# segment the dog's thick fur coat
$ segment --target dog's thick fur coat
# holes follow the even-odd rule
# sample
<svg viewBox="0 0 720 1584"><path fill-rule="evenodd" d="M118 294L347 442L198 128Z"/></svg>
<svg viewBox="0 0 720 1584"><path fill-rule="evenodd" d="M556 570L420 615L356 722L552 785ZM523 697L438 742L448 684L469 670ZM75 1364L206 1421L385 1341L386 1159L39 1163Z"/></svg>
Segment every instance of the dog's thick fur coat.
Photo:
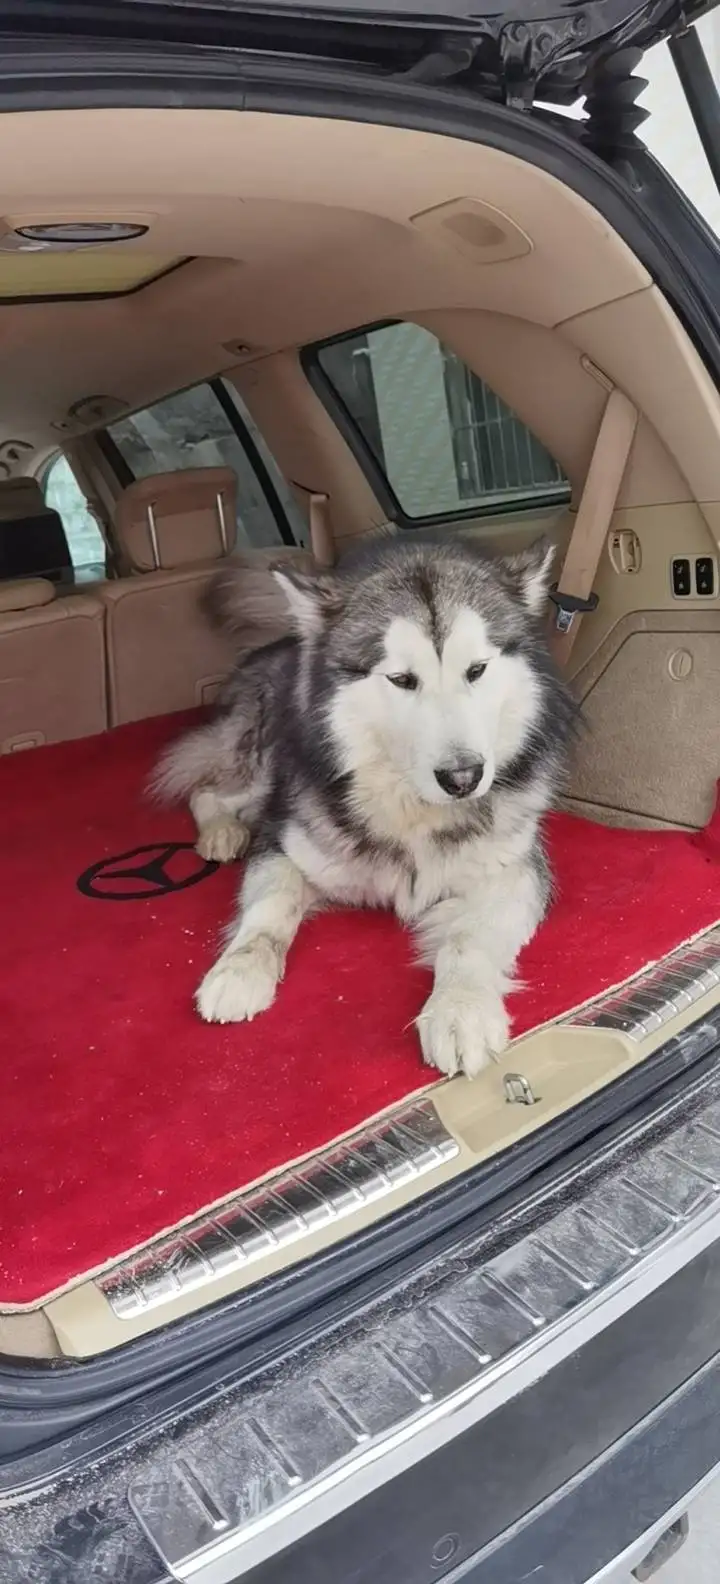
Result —
<svg viewBox="0 0 720 1584"><path fill-rule="evenodd" d="M391 543L372 547L334 573L311 575L286 566L264 573L261 628L270 621L275 641L244 655L231 678L216 719L172 747L159 768L156 785L162 795L189 800L198 828L198 850L206 857L228 862L251 844L237 918L221 956L198 989L197 1008L208 1022L253 1019L273 1002L290 945L305 914L326 903L387 906L413 928L424 960L434 968L434 988L416 1021L424 1058L443 1072L474 1074L503 1051L510 1033L504 1002L517 956L543 917L551 890L539 824L558 787L575 715L573 700L552 666L541 629L552 551L544 542L519 555L491 560L463 540ZM257 590L241 569L221 573L210 604L239 635L245 624L258 628Z"/></svg>

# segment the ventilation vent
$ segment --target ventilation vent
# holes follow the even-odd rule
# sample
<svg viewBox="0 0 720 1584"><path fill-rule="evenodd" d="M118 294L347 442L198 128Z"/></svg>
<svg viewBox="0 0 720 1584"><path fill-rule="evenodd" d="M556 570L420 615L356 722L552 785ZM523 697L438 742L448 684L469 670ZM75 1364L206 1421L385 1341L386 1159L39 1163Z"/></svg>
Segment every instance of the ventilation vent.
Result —
<svg viewBox="0 0 720 1584"><path fill-rule="evenodd" d="M110 396L98 395L93 395L80 399L68 409L68 416L78 424L89 425L106 424L118 418L128 410L128 403L121 399Z"/></svg>
<svg viewBox="0 0 720 1584"><path fill-rule="evenodd" d="M411 224L418 229L434 235L438 241L478 263L494 263L507 261L525 256L533 249L531 239L503 212L478 200L467 198L458 198L411 216Z"/></svg>

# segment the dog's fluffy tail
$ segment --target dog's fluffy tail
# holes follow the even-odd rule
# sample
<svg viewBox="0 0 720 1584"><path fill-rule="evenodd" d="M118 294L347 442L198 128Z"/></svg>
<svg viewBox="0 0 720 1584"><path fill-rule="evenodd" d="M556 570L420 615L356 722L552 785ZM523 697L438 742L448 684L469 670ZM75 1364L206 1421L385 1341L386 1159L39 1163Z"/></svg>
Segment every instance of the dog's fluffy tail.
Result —
<svg viewBox="0 0 720 1584"><path fill-rule="evenodd" d="M299 548L295 550L255 552L251 555L235 555L211 579L201 598L201 609L210 624L229 633L236 639L240 656L291 634L293 629L287 603L280 588L272 575L272 569L287 562L306 571L317 570L311 554Z"/></svg>
<svg viewBox="0 0 720 1584"><path fill-rule="evenodd" d="M173 743L163 752L149 782L148 792L157 801L167 804L186 803L194 792L206 788L238 788L239 774L237 756L238 737L242 729L236 715L225 715L213 721L195 728Z"/></svg>
<svg viewBox="0 0 720 1584"><path fill-rule="evenodd" d="M259 551L232 556L210 580L201 599L201 608L211 624L231 634L236 641L239 665L251 653L291 634L293 629L286 601L272 574L273 567L289 561L311 571L315 566L312 555L299 549ZM153 798L164 803L185 803L197 789L238 784L237 743L243 732L243 711L235 707L232 712L187 733L163 752L147 789ZM252 726L252 720L248 719L244 726ZM227 686L232 687L232 675Z"/></svg>
<svg viewBox="0 0 720 1584"><path fill-rule="evenodd" d="M222 771L224 758L221 734L218 729L220 723L214 722L191 731L169 747L162 755L152 775L148 788L150 795L162 804L173 804L187 802L192 793L202 786L212 785Z"/></svg>

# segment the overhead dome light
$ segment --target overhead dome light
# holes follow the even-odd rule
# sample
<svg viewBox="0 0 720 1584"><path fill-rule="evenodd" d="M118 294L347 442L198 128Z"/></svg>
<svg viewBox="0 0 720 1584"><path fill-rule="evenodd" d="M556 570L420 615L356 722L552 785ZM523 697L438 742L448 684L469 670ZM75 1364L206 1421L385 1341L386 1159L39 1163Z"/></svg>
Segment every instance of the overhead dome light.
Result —
<svg viewBox="0 0 720 1584"><path fill-rule="evenodd" d="M94 245L106 245L110 243L133 240L145 235L149 229L147 225L123 222L78 221L73 222L21 225L16 227L16 234L30 242L65 247L78 247Z"/></svg>

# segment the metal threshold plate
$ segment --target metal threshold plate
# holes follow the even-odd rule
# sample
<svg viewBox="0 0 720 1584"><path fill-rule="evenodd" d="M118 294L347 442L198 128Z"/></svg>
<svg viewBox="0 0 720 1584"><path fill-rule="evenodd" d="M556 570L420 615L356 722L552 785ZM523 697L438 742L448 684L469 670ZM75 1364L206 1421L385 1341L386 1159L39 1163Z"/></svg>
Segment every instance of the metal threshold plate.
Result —
<svg viewBox="0 0 720 1584"><path fill-rule="evenodd" d="M720 989L720 926L712 929L670 955L629 982L568 1016L563 1022L576 1027L594 1027L617 1031L635 1043L659 1032L675 1017L691 1008L711 991Z"/></svg>
<svg viewBox="0 0 720 1584"><path fill-rule="evenodd" d="M211 1214L207 1213L96 1279L96 1285L119 1322L136 1322L191 1293L203 1302L212 1301L214 1287L221 1281L331 1225L343 1223L357 1211L389 1199L395 1189L419 1182L460 1155L460 1144L440 1120L432 1098L424 1097L401 1107L380 1123L370 1124L344 1142L319 1153L296 1170L285 1172L253 1189L242 1191ZM690 1009L720 983L720 930L718 926L626 984L561 1020L567 1026L616 1031L635 1044L663 1030L675 1016Z"/></svg>
<svg viewBox="0 0 720 1584"><path fill-rule="evenodd" d="M393 1113L380 1125L369 1127L293 1171L279 1176L224 1203L222 1207L156 1244L147 1254L125 1262L96 1282L118 1320L134 1320L185 1294L203 1289L203 1296L211 1299L213 1283L329 1224L340 1222L357 1210L390 1196L395 1189L423 1178L459 1154L459 1144L443 1126L431 1101L419 1100Z"/></svg>

